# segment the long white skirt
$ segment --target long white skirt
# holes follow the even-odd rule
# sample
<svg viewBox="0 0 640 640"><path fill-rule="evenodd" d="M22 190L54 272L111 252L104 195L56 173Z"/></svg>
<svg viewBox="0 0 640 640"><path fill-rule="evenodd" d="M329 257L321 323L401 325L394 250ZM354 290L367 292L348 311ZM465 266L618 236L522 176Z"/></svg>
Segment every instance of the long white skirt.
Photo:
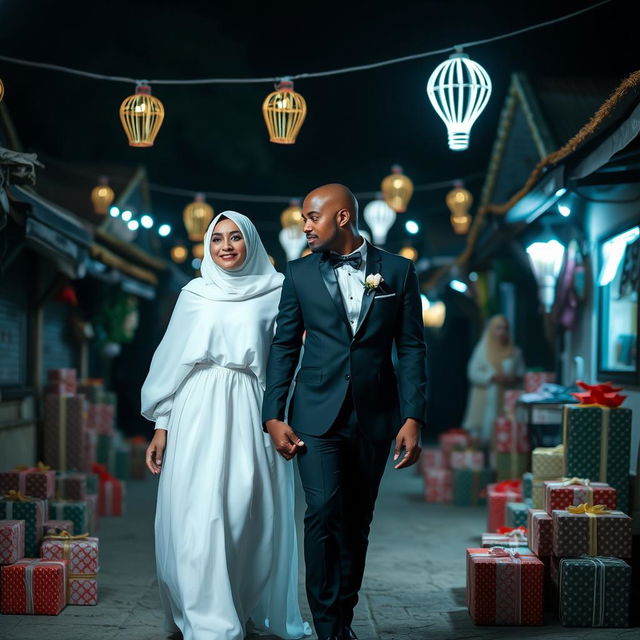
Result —
<svg viewBox="0 0 640 640"><path fill-rule="evenodd" d="M279 456L261 427L262 390L256 377L250 373L208 364L198 365L176 393L170 418L166 449L159 482L155 528L157 572L161 598L169 631L181 630L185 640L241 640L245 635L247 622L283 638L299 638L310 633L310 628L301 618L298 601L298 562L294 512L294 489L293 466Z"/></svg>

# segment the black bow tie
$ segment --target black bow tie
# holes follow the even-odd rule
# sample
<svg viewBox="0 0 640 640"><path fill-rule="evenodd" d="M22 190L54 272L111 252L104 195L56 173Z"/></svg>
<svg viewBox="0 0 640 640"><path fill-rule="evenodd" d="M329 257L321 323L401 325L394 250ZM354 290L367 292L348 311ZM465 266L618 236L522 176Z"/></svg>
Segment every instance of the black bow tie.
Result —
<svg viewBox="0 0 640 640"><path fill-rule="evenodd" d="M337 268L348 264L352 266L356 270L360 269L362 262L362 255L359 251L354 253L347 256L344 256L332 253L329 254L329 260L334 268Z"/></svg>

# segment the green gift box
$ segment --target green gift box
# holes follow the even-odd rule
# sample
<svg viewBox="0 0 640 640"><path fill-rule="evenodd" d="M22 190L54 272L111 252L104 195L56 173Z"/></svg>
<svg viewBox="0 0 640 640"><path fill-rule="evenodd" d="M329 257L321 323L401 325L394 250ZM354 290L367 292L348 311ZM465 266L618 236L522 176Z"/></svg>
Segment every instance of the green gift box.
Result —
<svg viewBox="0 0 640 640"><path fill-rule="evenodd" d="M493 473L491 469L476 470L468 469L454 469L454 475L453 498L453 504L460 506L469 506L482 505L486 504L486 497L484 494L484 490L489 483L493 481Z"/></svg>
<svg viewBox="0 0 640 640"><path fill-rule="evenodd" d="M96 456L96 462L103 465L104 465L112 474L115 466L115 448L113 435L101 434L97 435Z"/></svg>
<svg viewBox="0 0 640 640"><path fill-rule="evenodd" d="M19 500L12 500L5 497L0 499L0 520L25 520L25 544L24 551L25 557L29 557L34 558L39 556L39 547L43 532L43 527L44 521L48 519L47 514L47 499L30 498Z"/></svg>
<svg viewBox="0 0 640 640"><path fill-rule="evenodd" d="M528 521L528 512L532 505L531 501L528 500L523 502L507 502L505 506L505 526L513 528L522 527L527 527Z"/></svg>
<svg viewBox="0 0 640 640"><path fill-rule="evenodd" d="M92 518L92 503L88 500L78 501L59 500L50 502L49 509L49 518L57 520L69 520L73 522L73 535L81 535L90 531L90 525Z"/></svg>
<svg viewBox="0 0 640 640"><path fill-rule="evenodd" d="M113 473L119 480L127 480L130 478L131 460L131 450L127 445L122 447L118 447L115 451L114 458L114 468Z"/></svg>
<svg viewBox="0 0 640 640"><path fill-rule="evenodd" d="M98 493L99 481L99 475L91 473L87 473L86 476L87 490L87 494L94 495Z"/></svg>
<svg viewBox="0 0 640 640"><path fill-rule="evenodd" d="M522 475L522 490L523 500L533 500L533 476L532 472L527 472Z"/></svg>
<svg viewBox="0 0 640 640"><path fill-rule="evenodd" d="M631 438L632 411L626 407L612 408L597 406L565 405L563 413L563 434L565 450L565 477L587 478L593 481L606 482L617 491L617 508L625 513L629 513L629 469Z"/></svg>
<svg viewBox="0 0 640 640"><path fill-rule="evenodd" d="M557 572L551 573L557 584L558 592L559 619L562 625L580 627L629 627L629 607L631 583L631 568L624 560L617 558L596 556L591 558L561 558Z"/></svg>
<svg viewBox="0 0 640 640"><path fill-rule="evenodd" d="M520 478L529 468L530 453L513 453L515 452L504 453L498 452L496 455L496 469L497 481L512 480Z"/></svg>

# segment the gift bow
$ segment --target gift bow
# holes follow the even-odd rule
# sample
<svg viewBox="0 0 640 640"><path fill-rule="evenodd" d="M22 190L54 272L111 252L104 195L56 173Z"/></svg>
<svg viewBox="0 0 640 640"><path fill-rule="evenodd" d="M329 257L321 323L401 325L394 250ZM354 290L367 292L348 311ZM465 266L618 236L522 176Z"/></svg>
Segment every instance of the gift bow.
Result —
<svg viewBox="0 0 640 640"><path fill-rule="evenodd" d="M567 479L562 482L562 486L580 485L585 486L590 486L590 480L581 478L573 477L574 478Z"/></svg>
<svg viewBox="0 0 640 640"><path fill-rule="evenodd" d="M606 515L612 512L607 509L606 505L598 504L600 505L590 505L587 503L583 503L576 506L568 506L567 511L573 514L585 514L589 516Z"/></svg>
<svg viewBox="0 0 640 640"><path fill-rule="evenodd" d="M39 461L34 469L38 471L39 472L45 472L51 470L50 466L43 463L44 462Z"/></svg>
<svg viewBox="0 0 640 640"><path fill-rule="evenodd" d="M89 537L89 532L77 535L73 535L65 530L63 530L58 533L50 534L48 532L44 539L59 540L76 540L85 539ZM49 531L55 531L54 529Z"/></svg>
<svg viewBox="0 0 640 640"><path fill-rule="evenodd" d="M501 493L512 491L519 493L521 492L521 480L509 480L496 483L494 486L494 490Z"/></svg>
<svg viewBox="0 0 640 640"><path fill-rule="evenodd" d="M11 501L28 502L33 500L34 498L25 495L18 491L14 490L11 490L4 494L4 499Z"/></svg>
<svg viewBox="0 0 640 640"><path fill-rule="evenodd" d="M502 557L506 557L519 558L522 556L516 549L499 546L494 546L489 548L489 554L493 556Z"/></svg>
<svg viewBox="0 0 640 640"><path fill-rule="evenodd" d="M577 385L583 389L583 392L572 393L573 396L578 399L581 405L595 405L610 408L617 408L623 403L627 396L619 394L623 387L615 387L610 383L603 383L596 385L590 385L581 381L577 381Z"/></svg>

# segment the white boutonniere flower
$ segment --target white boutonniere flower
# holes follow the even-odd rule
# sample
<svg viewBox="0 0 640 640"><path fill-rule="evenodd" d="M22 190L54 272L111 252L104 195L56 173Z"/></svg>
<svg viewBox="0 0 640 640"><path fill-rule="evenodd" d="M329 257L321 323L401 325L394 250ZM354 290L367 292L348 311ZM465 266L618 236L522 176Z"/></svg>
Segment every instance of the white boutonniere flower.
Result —
<svg viewBox="0 0 640 640"><path fill-rule="evenodd" d="M365 294L368 295L376 290L383 281L384 283L384 278L379 274L371 274L366 277L364 284Z"/></svg>

